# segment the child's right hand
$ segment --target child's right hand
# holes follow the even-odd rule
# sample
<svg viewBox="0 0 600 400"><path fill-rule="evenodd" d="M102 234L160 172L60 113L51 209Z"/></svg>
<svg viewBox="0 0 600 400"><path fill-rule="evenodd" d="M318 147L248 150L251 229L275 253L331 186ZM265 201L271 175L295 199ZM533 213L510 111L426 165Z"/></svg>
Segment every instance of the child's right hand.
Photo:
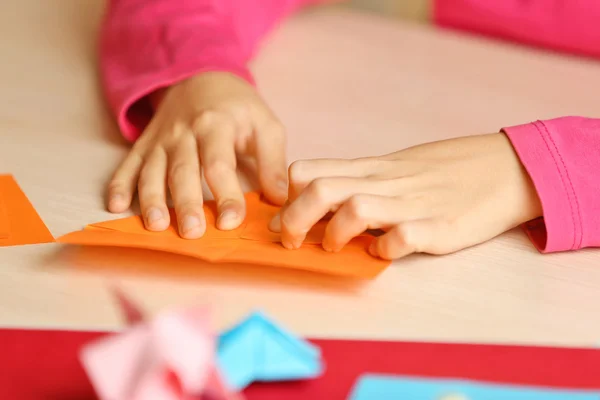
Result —
<svg viewBox="0 0 600 400"><path fill-rule="evenodd" d="M123 212L130 207L134 193L137 188L143 219L148 230L159 231L166 229L170 223L166 200L168 187L172 197L181 237L190 239L202 236L206 226L202 205L202 172L217 203L219 216L216 227L226 230L237 228L245 217L245 206L243 194L236 172L237 156L251 156L256 159L260 184L267 198L277 204L283 204L287 195L287 178L284 131L280 122L250 84L232 74L221 72L211 72L197 75L171 87L159 95L158 106L154 117L116 172L109 186L109 211L117 213Z"/></svg>

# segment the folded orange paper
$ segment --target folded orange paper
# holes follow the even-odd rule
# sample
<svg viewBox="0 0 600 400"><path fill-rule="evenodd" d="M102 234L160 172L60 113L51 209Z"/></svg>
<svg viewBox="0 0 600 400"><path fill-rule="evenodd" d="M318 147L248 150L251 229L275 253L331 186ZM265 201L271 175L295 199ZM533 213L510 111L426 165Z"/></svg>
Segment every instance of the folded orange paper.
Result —
<svg viewBox="0 0 600 400"><path fill-rule="evenodd" d="M8 175L0 175L0 247L7 246L53 242L54 238L12 176Z"/></svg>
<svg viewBox="0 0 600 400"><path fill-rule="evenodd" d="M0 240L9 238L9 231L10 227L8 219L8 214L6 210L6 206L4 204L2 192L0 190Z"/></svg>
<svg viewBox="0 0 600 400"><path fill-rule="evenodd" d="M215 227L216 217L216 207L214 202L207 202L204 207L207 223L206 233L202 238L191 240L181 238L178 233L175 215L171 215L171 226L164 232L152 232L145 229L141 218L137 216L88 225L83 230L68 234L58 239L59 242L72 244L137 248L169 252L193 257L212 262L240 263L299 269L329 274L359 278L373 278L385 269L390 262L372 257L367 250L373 237L366 233L354 238L341 252L330 253L323 250L321 243L326 222L320 222L310 231L303 246L296 250L287 250L280 244L279 235L268 230L268 222L277 213L278 208L267 203L256 193L246 193L247 216L244 223L237 229L223 232Z"/></svg>

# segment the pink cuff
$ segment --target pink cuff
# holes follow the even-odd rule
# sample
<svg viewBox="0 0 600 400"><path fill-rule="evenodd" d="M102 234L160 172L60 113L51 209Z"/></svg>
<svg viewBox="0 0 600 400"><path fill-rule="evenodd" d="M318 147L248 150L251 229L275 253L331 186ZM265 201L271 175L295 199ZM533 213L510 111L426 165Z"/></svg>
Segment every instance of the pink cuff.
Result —
<svg viewBox="0 0 600 400"><path fill-rule="evenodd" d="M536 247L543 253L571 250L581 247L582 234L581 221L576 205L575 192L562 156L545 124L541 120L533 123L503 129L512 143L522 163L531 177L541 201L543 209L543 217L529 222L524 225L525 230Z"/></svg>

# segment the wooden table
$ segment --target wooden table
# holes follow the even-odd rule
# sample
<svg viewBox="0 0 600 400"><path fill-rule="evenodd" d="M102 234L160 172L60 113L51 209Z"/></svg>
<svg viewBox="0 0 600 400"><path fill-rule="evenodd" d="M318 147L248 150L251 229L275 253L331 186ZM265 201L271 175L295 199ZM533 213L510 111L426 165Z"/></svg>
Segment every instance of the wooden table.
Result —
<svg viewBox="0 0 600 400"><path fill-rule="evenodd" d="M170 306L211 302L216 307L216 323L222 328L254 308L261 308L296 332L315 337L381 338L456 341L543 343L567 345L593 345L600 341L600 252L589 250L574 253L541 256L518 230L478 247L446 257L414 256L395 263L376 280L362 285L350 285L335 279L273 269L206 265L187 258L136 251L67 248L54 244L0 249L0 325L9 326L109 329L121 326L120 314L106 286L110 280L117 281L151 313ZM269 39L254 67L261 89L288 127L290 159L326 156L350 157L377 154L423 142L467 134L497 131L500 127L536 119L575 114L592 116L599 113L600 64L543 53L335 9L312 12L294 19ZM82 228L85 224L115 218L104 209L103 187L127 149L104 105L97 81L95 36L103 8L102 2L74 0L42 1L0 2L0 84L2 104L0 111L0 171L15 176L55 236Z"/></svg>

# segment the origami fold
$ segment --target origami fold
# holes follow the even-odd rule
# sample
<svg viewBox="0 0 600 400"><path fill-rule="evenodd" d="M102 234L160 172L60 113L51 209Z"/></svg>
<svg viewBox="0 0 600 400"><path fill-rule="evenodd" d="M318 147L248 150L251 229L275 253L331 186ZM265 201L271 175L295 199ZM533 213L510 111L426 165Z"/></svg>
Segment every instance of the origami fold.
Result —
<svg viewBox="0 0 600 400"><path fill-rule="evenodd" d="M396 399L425 400L556 400L596 400L600 397L600 393L589 390L574 390L536 387L528 386L519 386L488 384L465 380L430 379L383 375L368 375L361 376L348 400Z"/></svg>
<svg viewBox="0 0 600 400"><path fill-rule="evenodd" d="M240 398L225 386L214 363L216 339L210 328L208 312L201 309L168 312L159 316L150 322L137 324L122 333L103 338L86 346L81 353L81 360L100 400L167 400L198 399L225 400Z"/></svg>
<svg viewBox="0 0 600 400"><path fill-rule="evenodd" d="M321 375L323 371L320 350L315 346L299 338L280 327L270 320L261 312L256 312L236 326L222 334L219 339L218 348L218 364L229 387L236 390L241 390L253 382L285 381L315 378Z"/></svg>
<svg viewBox="0 0 600 400"><path fill-rule="evenodd" d="M0 175L0 247L7 246L54 242L54 238L12 176L6 175Z"/></svg>
<svg viewBox="0 0 600 400"><path fill-rule="evenodd" d="M243 398L237 393L254 381L276 381L305 379L319 376L323 372L319 349L279 327L260 312L254 313L217 339L211 328L207 309L176 310L162 314L150 322L144 322L143 313L119 287L113 287L113 293L130 328L121 333L106 337L85 346L81 352L81 360L100 400L230 400Z"/></svg>
<svg viewBox="0 0 600 400"><path fill-rule="evenodd" d="M390 262L372 257L367 250L373 237L368 232L354 238L341 252L330 253L323 250L321 244L326 222L320 221L308 234L305 244L299 250L287 250L281 246L279 234L269 231L268 223L277 212L278 208L267 203L256 193L246 193L247 216L244 223L239 228L229 231L221 231L216 228L216 207L214 202L207 202L204 207L207 223L206 233L202 238L193 240L183 239L178 235L175 217L171 209L171 226L164 232L152 232L145 229L141 218L137 216L88 225L84 230L71 233L59 238L58 242L83 245L108 246L138 248L169 252L193 257L212 262L245 263L298 269L357 278L373 278L385 269Z"/></svg>

